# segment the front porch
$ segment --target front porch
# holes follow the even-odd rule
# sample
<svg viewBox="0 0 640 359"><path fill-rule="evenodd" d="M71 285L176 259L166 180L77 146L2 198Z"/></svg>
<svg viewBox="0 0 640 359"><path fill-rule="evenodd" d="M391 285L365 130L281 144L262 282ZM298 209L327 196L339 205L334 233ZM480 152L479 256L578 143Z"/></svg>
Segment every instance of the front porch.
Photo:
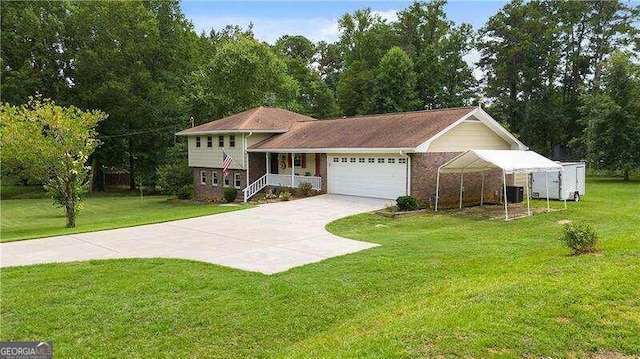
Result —
<svg viewBox="0 0 640 359"><path fill-rule="evenodd" d="M314 153L276 153L268 152L264 153L249 153L249 161L252 169L251 178L256 179L243 190L243 195L245 203L250 198L263 189L268 186L276 186L281 187L296 188L303 183L310 183L313 190L321 191L325 190L326 183L323 183L322 178L326 176L326 154Z"/></svg>

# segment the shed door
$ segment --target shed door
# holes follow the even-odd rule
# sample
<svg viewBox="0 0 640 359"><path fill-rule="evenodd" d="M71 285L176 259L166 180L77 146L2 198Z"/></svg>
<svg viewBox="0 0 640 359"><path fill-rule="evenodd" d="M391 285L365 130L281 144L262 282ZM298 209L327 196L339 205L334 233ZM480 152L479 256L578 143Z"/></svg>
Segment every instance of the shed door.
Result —
<svg viewBox="0 0 640 359"><path fill-rule="evenodd" d="M407 158L396 155L379 155L375 156L369 155L343 154L339 155L328 155L327 161L328 193L390 199L395 199L399 196L406 195L407 181Z"/></svg>

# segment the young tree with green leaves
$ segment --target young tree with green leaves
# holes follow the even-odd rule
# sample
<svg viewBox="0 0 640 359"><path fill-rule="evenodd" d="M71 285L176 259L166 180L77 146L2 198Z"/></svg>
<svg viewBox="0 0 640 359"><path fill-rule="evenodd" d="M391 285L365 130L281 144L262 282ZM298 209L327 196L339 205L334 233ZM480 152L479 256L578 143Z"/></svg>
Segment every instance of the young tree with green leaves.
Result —
<svg viewBox="0 0 640 359"><path fill-rule="evenodd" d="M622 171L624 180L629 180L630 172L640 168L640 65L633 63L630 59L630 55L620 52L616 52L603 63L601 88L593 93L585 94L581 97L583 104L580 108L581 120L585 127L583 134L579 141L581 145L585 147L588 158L597 168Z"/></svg>
<svg viewBox="0 0 640 359"><path fill-rule="evenodd" d="M0 128L3 145L2 152L2 162L23 163L48 173L45 187L53 199L54 204L65 209L67 223L67 227L74 227L76 217L81 205L80 200L87 190L89 169L85 164L98 145L96 129L99 122L107 118L106 114L100 111L83 111L75 107L60 107L50 100L32 97L27 105L15 106L4 103L0 105L0 113L1 123Z"/></svg>
<svg viewBox="0 0 640 359"><path fill-rule="evenodd" d="M416 76L413 69L413 63L407 54L399 47L392 47L383 57L377 70L376 83L375 98L373 106L376 113L383 113L412 111L417 109L418 105L415 89L416 85Z"/></svg>

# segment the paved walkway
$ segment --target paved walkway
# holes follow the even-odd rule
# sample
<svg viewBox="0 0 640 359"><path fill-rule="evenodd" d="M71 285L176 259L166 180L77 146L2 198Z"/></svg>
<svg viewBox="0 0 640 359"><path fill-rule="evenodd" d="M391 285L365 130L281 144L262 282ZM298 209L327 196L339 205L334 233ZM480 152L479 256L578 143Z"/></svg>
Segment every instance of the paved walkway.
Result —
<svg viewBox="0 0 640 359"><path fill-rule="evenodd" d="M377 246L376 244L351 240L335 236L323 229L328 222L350 215L379 209L393 201L387 200L337 195L322 195L293 201L267 204L250 209L157 224L7 243L0 244L1 258L1 267L57 262L68 262L95 259L134 258L178 258L202 261L244 270L271 274L285 271L291 268L320 261L328 258L355 252Z"/></svg>

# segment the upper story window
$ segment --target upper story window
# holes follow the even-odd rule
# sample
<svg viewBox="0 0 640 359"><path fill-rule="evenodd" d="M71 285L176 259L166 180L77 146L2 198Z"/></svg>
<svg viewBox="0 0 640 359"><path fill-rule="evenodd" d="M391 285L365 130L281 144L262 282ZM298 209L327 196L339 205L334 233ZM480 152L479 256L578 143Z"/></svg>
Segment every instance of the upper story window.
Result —
<svg viewBox="0 0 640 359"><path fill-rule="evenodd" d="M229 138L229 147L235 147L235 135L230 135Z"/></svg>
<svg viewBox="0 0 640 359"><path fill-rule="evenodd" d="M212 136L208 136L207 139L207 147L210 148L212 147L213 140Z"/></svg>
<svg viewBox="0 0 640 359"><path fill-rule="evenodd" d="M221 135L219 136L218 137L218 146L220 147L224 147L224 137L225 136Z"/></svg>
<svg viewBox="0 0 640 359"><path fill-rule="evenodd" d="M198 135L196 138L196 146L197 148L201 147L201 139Z"/></svg>

